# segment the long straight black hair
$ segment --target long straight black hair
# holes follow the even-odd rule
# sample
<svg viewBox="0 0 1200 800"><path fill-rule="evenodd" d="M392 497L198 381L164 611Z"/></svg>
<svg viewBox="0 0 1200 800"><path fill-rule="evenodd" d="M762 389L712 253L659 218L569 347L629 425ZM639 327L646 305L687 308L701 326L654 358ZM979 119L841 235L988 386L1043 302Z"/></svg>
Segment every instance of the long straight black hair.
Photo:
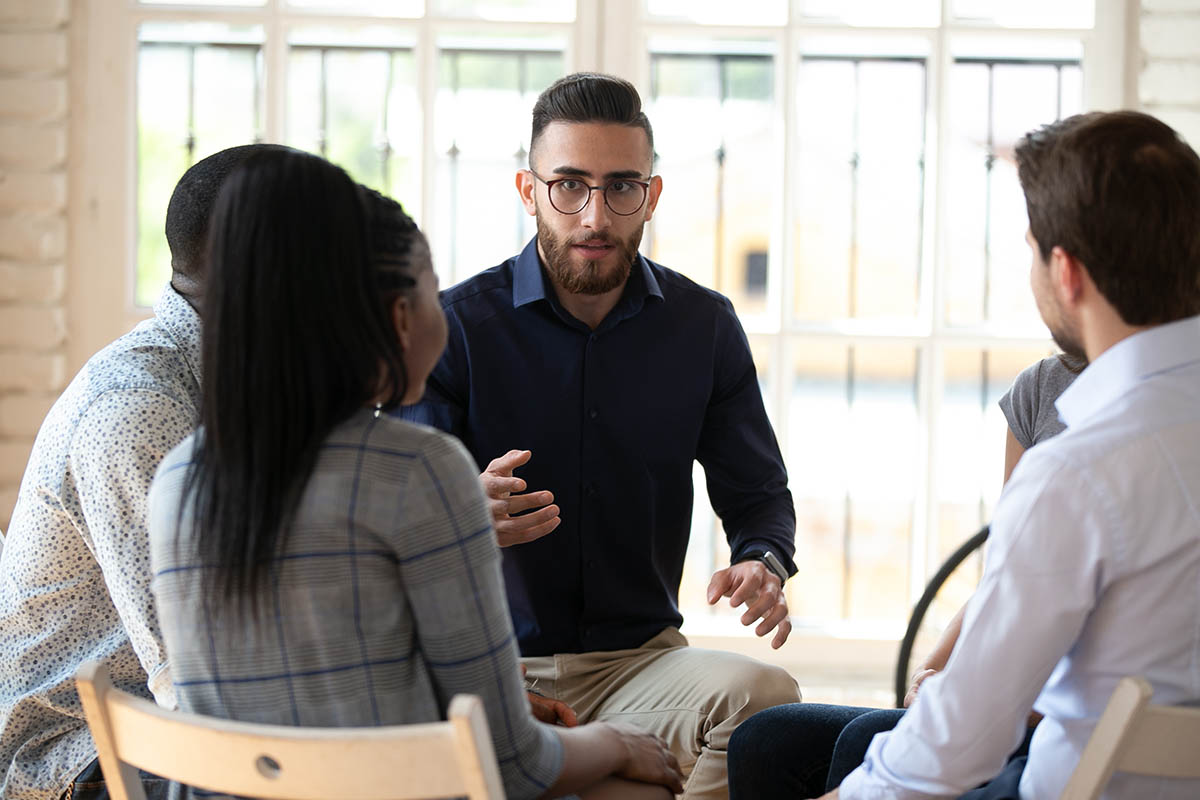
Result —
<svg viewBox="0 0 1200 800"><path fill-rule="evenodd" d="M202 341L202 429L197 437L184 497L194 497L194 529L198 559L206 566L204 591L213 608L228 603L243 611L256 608L323 442L332 428L375 401L390 410L401 402L407 387L402 351L389 307L399 292L415 285L407 255L420 233L396 203L359 188L343 170L315 156L295 150L254 155L228 177L218 197L210 227Z"/></svg>

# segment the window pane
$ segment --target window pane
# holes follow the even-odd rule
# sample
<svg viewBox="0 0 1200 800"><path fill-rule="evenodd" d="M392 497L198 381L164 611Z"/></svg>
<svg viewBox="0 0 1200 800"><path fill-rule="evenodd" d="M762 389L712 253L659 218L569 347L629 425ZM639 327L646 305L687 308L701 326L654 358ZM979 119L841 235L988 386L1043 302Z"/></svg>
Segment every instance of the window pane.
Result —
<svg viewBox="0 0 1200 800"><path fill-rule="evenodd" d="M289 50L288 144L316 153L345 168L354 179L400 201L409 214L420 220L420 143L421 115L416 93L415 58L407 48L357 48L293 43Z"/></svg>
<svg viewBox="0 0 1200 800"><path fill-rule="evenodd" d="M1023 238L1028 222L1012 154L1016 141L1029 130L1079 110L1081 89L1080 68L1069 61L973 59L960 58L952 65L950 77L950 127L947 180L947 235L949 268L946 275L946 320L952 325L997 324L1005 328L1037 333L1043 329L1027 283L1031 256Z"/></svg>
<svg viewBox="0 0 1200 800"><path fill-rule="evenodd" d="M1051 3L1040 0L953 0L953 13L960 20L982 21L1009 27L1070 28L1091 28L1094 24L1094 0L1057 0Z"/></svg>
<svg viewBox="0 0 1200 800"><path fill-rule="evenodd" d="M560 49L518 49L511 49L511 43L495 42L508 47L491 49L444 46L439 57L439 84L435 104L436 127L434 148L438 157L435 253L435 265L448 285L497 264L519 251L536 232L535 219L525 213L513 184L516 171L527 167L532 107L539 93L562 73L563 56Z"/></svg>
<svg viewBox="0 0 1200 800"><path fill-rule="evenodd" d="M709 24L781 25L786 24L788 15L787 0L757 0L747 3L731 3L726 0L646 0L646 8L649 16L673 21Z"/></svg>
<svg viewBox="0 0 1200 800"><path fill-rule="evenodd" d="M193 163L225 147L254 142L261 136L260 45L250 42L261 39L261 29L212 25L146 25L139 30L137 115L138 125L137 239L138 243L134 301L139 305L152 305L170 275L170 254L162 231L169 197L182 173Z"/></svg>
<svg viewBox="0 0 1200 800"><path fill-rule="evenodd" d="M938 24L940 13L940 0L801 0L801 8L805 17L842 22L860 26L930 27Z"/></svg>
<svg viewBox="0 0 1200 800"><path fill-rule="evenodd" d="M420 17L424 12L424 0L287 0L287 4L292 8L333 12L344 14L358 14L385 17Z"/></svg>
<svg viewBox="0 0 1200 800"><path fill-rule="evenodd" d="M555 22L570 22L575 19L576 7L574 0L434 0L433 5L436 12L450 16L468 17L489 20Z"/></svg>
<svg viewBox="0 0 1200 800"><path fill-rule="evenodd" d="M781 176L776 169L766 168L774 148L773 125L773 58L761 55L656 54L652 55L652 94L649 115L655 127L656 172L664 177L664 200L671 212L656 215L647 243L651 257L730 297L741 315L761 314L766 308L769 277L769 241Z"/></svg>
<svg viewBox="0 0 1200 800"><path fill-rule="evenodd" d="M819 623L845 619L902 626L909 610L909 568L914 504L922 465L918 460L919 421L916 386L919 352L907 346L880 344L850 345L825 341L796 340L792 345L791 391L788 403L786 456L797 513L797 565L800 570L788 601L794 615Z"/></svg>
<svg viewBox="0 0 1200 800"><path fill-rule="evenodd" d="M1002 485L1007 423L998 403L1020 371L1051 353L1049 346L984 349L948 346L943 352L943 390L936 424L937 474L935 521L935 538L930 547L926 575L930 577L947 557L990 519ZM937 606L931 609L931 622L942 628L971 594L980 574L981 560L975 555L972 562L959 569L939 594Z"/></svg>
<svg viewBox="0 0 1200 800"><path fill-rule="evenodd" d="M911 318L917 314L922 254L925 72L922 60L805 57L801 62L798 79L798 196L795 245L796 258L793 306L797 318L814 321L843 318Z"/></svg>

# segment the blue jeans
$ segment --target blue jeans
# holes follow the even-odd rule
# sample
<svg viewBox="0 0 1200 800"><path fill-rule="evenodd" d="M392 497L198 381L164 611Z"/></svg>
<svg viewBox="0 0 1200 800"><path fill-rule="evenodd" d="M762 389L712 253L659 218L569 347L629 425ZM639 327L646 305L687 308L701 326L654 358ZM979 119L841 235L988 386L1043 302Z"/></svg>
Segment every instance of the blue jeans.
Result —
<svg viewBox="0 0 1200 800"><path fill-rule="evenodd" d="M62 800L109 800L110 796L97 758L95 759L76 776L72 784L62 795ZM148 800L167 800L171 782L141 770L142 785Z"/></svg>
<svg viewBox="0 0 1200 800"><path fill-rule="evenodd" d="M893 729L905 713L903 709L879 709L803 703L779 706L757 713L735 730L728 747L728 773L731 800L768 800L774 798L816 798L839 786L846 776L861 764L875 734ZM1016 800L1019 781L1023 771L1032 733L1030 729L1021 745L1011 756L1007 765L995 779L963 796L961 800Z"/></svg>
<svg viewBox="0 0 1200 800"><path fill-rule="evenodd" d="M768 800L772 798L814 798L837 786L845 776L860 764L875 733L893 728L904 710L855 707L809 703L781 705L757 713L735 730L728 747L727 767L731 800Z"/></svg>

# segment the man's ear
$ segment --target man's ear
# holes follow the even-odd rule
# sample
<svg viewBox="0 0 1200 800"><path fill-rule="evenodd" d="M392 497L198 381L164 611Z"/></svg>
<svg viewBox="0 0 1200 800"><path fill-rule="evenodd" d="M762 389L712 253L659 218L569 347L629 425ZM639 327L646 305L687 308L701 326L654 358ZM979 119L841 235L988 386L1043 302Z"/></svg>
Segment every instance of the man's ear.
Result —
<svg viewBox="0 0 1200 800"><path fill-rule="evenodd" d="M1061 302L1067 307L1072 307L1077 304L1082 294L1087 277L1086 268L1080 261L1060 246L1055 246L1051 252L1050 265L1052 285Z"/></svg>
<svg viewBox="0 0 1200 800"><path fill-rule="evenodd" d="M399 341L403 350L408 351L411 339L411 324L410 305L407 297L400 294L393 303L392 308L393 324Z"/></svg>
<svg viewBox="0 0 1200 800"><path fill-rule="evenodd" d="M652 217L656 208L657 203L663 187L662 178L656 175L651 178L648 193L646 209L644 220L648 222Z"/></svg>
<svg viewBox="0 0 1200 800"><path fill-rule="evenodd" d="M531 171L526 169L521 169L516 173L515 182L516 187L523 205L528 214L532 216L536 215L535 191L537 182Z"/></svg>

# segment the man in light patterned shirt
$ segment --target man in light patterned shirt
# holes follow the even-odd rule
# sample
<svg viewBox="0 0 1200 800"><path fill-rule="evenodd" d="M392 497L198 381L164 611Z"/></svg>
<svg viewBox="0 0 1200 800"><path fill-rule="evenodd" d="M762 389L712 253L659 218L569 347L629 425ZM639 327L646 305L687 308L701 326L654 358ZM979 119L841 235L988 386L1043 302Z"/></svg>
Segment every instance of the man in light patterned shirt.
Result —
<svg viewBox="0 0 1200 800"><path fill-rule="evenodd" d="M244 158L272 145L252 145L224 150L197 163L184 174L171 197L165 229L172 256L173 278L154 307L154 315L92 357L53 406L40 430L25 473L0 561L0 769L4 769L0 797L13 800L106 797L106 790L72 678L79 663L89 659L105 663L118 687L173 707L174 694L151 595L146 503L149 486L161 459L196 427L200 394L200 303L203 281L203 254L209 214L222 180ZM167 782L144 776L148 797L165 796Z"/></svg>

